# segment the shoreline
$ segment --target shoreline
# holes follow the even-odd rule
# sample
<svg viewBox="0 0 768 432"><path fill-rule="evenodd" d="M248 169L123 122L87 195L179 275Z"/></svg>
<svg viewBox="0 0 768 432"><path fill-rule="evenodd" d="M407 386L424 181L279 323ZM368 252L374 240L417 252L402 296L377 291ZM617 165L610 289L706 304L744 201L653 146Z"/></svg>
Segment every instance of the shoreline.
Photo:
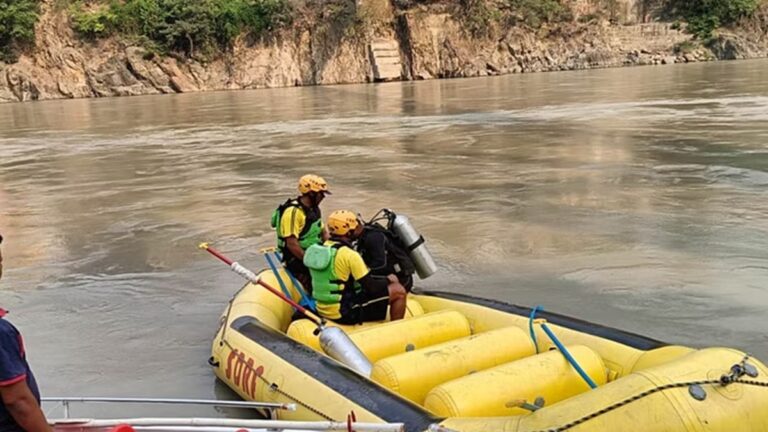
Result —
<svg viewBox="0 0 768 432"><path fill-rule="evenodd" d="M742 62L768 60L768 56L730 60L719 60L699 61L659 65L649 64L639 64L619 66L598 66L589 68L569 70L549 70L536 72L500 74L481 76L466 76L411 80L399 80L368 82L354 82L319 84L315 84L303 86L284 86L249 88L225 89L216 89L168 93L151 93L121 96L89 97L69 98L65 97L24 101L0 101L0 106L16 104L32 104L49 102L93 100L104 100L118 98L123 99L127 98L156 97L167 95L191 95L205 93L211 94L250 91L273 90L306 87L339 87L368 85L372 86L379 85L390 85L400 83L414 83L422 81L438 81L505 77L521 75L561 73L599 71L604 70L615 70L625 68L640 68L645 67L650 68L660 66L670 66L699 65L707 63L719 63Z"/></svg>
<svg viewBox="0 0 768 432"><path fill-rule="evenodd" d="M474 37L449 13L425 10L397 15L391 9L371 23L369 34L350 33L348 29L338 29L335 38L311 28L292 29L266 40L251 42L239 40L229 52L209 61L157 55L117 37L85 43L75 35L65 12L55 8L52 2L45 2L38 22L35 47L12 64L0 63L0 103L52 100L309 86L492 76L555 71L586 70L648 65L663 65L728 60L768 58L768 41L744 28L719 31L705 46L674 23L608 24L604 22L562 25L541 31L520 27L500 29L485 37Z"/></svg>

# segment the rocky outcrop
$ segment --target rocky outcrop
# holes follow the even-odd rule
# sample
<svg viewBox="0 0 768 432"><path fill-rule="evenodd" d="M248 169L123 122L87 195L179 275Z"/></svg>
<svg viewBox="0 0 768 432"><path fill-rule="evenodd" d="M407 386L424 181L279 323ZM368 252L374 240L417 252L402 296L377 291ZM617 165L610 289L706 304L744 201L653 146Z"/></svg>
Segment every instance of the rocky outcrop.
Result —
<svg viewBox="0 0 768 432"><path fill-rule="evenodd" d="M583 69L602 67L613 67L634 64L652 64L654 59L672 55L673 46L689 38L678 31L658 33L652 37L632 37L639 27L574 27L570 29L561 28L557 34L551 34L545 37L522 29L514 29L495 41L473 39L464 37L459 25L448 14L428 16L422 19L411 19L409 23L412 54L413 59L412 74L416 79L494 75L500 74Z"/></svg>
<svg viewBox="0 0 768 432"><path fill-rule="evenodd" d="M637 1L624 2L620 21L639 24L610 24L610 20L600 19L534 31L519 26L508 29L493 28L485 37L473 37L447 8L426 6L396 11L388 3L376 2L377 13L366 15L365 28L348 29L331 27L290 29L267 40L254 41L238 40L231 51L212 61L205 62L177 57L158 57L141 47L116 39L93 42L82 41L72 32L66 13L53 7L54 0L45 0L38 26L35 48L12 65L0 63L0 102L66 98L99 97L365 82L374 81L374 66L370 52L371 42L382 39L396 41L400 51L401 76L405 79L426 79L658 64L764 57L768 55L768 42L761 31L722 32L706 46L699 46L688 34L666 23L641 23L647 17ZM582 14L590 14L589 2L583 1Z"/></svg>
<svg viewBox="0 0 768 432"><path fill-rule="evenodd" d="M80 40L71 30L66 12L54 9L52 0L43 2L42 14L37 30L37 39L34 51L21 56L18 62L10 65L0 63L0 102L68 98L121 96L218 90L247 89L288 86L363 82L371 80L371 70L365 40L355 40L355 35L304 32L279 34L272 40L254 42L238 41L230 52L213 61L208 62L172 57L159 57L140 47L115 39L90 43Z"/></svg>
<svg viewBox="0 0 768 432"><path fill-rule="evenodd" d="M759 38L748 35L722 32L710 41L707 42L707 47L717 59L726 60L748 59L753 58L760 58L768 56L768 49L766 49L766 43Z"/></svg>

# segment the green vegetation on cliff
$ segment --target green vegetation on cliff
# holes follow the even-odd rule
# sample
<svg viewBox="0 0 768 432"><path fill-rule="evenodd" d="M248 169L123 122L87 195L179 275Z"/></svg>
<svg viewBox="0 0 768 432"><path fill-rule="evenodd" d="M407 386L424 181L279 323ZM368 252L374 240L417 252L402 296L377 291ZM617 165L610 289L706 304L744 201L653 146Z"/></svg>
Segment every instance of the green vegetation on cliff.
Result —
<svg viewBox="0 0 768 432"><path fill-rule="evenodd" d="M356 0L56 0L57 5L63 4L77 33L87 40L117 35L161 53L175 52L188 57L207 57L229 49L237 38L243 36L254 40L291 23L299 23L313 29L315 35L331 34L329 29L347 26L351 28L366 21L355 8ZM504 29L514 26L539 27L575 21L570 1L558 0L364 0L369 1L389 1L399 11L415 8L435 7L450 11L465 23L467 30L478 37L489 36L492 28ZM640 5L646 18L656 16L669 20L685 20L688 31L703 40L711 37L715 28L733 25L743 18L751 15L768 0L642 0ZM0 61L13 62L20 51L33 44L40 0L0 0ZM617 11L625 6L625 0L593 0L594 13L577 16L583 24L595 18L616 22Z"/></svg>
<svg viewBox="0 0 768 432"><path fill-rule="evenodd" d="M18 50L33 43L35 26L38 18L38 0L0 0L0 61L11 62L15 61Z"/></svg>
<svg viewBox="0 0 768 432"><path fill-rule="evenodd" d="M672 13L685 19L688 23L688 31L701 39L711 38L713 30L721 26L732 25L742 18L753 14L760 5L761 0L669 0L668 7Z"/></svg>
<svg viewBox="0 0 768 432"><path fill-rule="evenodd" d="M507 26L524 25L534 28L538 28L545 24L550 23L566 22L572 20L573 15L569 7L559 0L504 0L500 2L493 0L460 0L461 7L455 11L471 33L477 36L486 36L493 22L500 23ZM412 6L404 2L403 7Z"/></svg>
<svg viewBox="0 0 768 432"><path fill-rule="evenodd" d="M134 37L160 51L178 51L190 56L201 53L205 55L228 48L236 37L242 34L261 36L264 32L283 26L291 21L292 11L286 0L133 0L114 1L93 5L78 1L72 4L69 9L74 29L85 38L103 37L117 33L129 37Z"/></svg>
<svg viewBox="0 0 768 432"><path fill-rule="evenodd" d="M527 25L534 27L538 27L545 23L568 21L573 19L572 11L568 7L558 0L506 0L506 6L514 18Z"/></svg>
<svg viewBox="0 0 768 432"><path fill-rule="evenodd" d="M634 6L650 19L686 20L688 32L703 40L711 38L714 30L723 26L732 26L743 18L752 16L761 5L768 5L768 0L641 0ZM509 25L524 25L534 28L547 24L569 22L574 19L573 11L566 1L560 0L461 0L463 19L472 33L483 33L493 21ZM592 0L596 13L578 17L582 23L598 17L606 18L615 23L617 19L618 11L626 6L626 1L618 0ZM432 0L394 0L402 4L411 5L418 3L430 3Z"/></svg>
<svg viewBox="0 0 768 432"><path fill-rule="evenodd" d="M670 19L682 19L688 23L687 31L702 39L710 38L717 27L735 25L740 19L753 15L763 2L768 4L768 0L642 0L636 6L650 15ZM573 12L563 0L462 0L467 12L466 17L470 23L474 20L487 22L490 17L500 17L513 24L523 24L535 28L547 23L567 22L573 20ZM597 10L597 14L614 22L618 11L626 3L619 0L592 0ZM580 17L584 21L593 16Z"/></svg>

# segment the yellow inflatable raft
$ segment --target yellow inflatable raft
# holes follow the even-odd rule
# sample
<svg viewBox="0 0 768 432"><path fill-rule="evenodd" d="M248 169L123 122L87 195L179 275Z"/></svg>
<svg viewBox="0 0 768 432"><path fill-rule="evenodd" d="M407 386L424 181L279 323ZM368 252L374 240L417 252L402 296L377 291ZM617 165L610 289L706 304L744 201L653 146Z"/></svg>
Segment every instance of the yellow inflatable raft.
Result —
<svg viewBox="0 0 768 432"><path fill-rule="evenodd" d="M299 409L279 414L283 419L344 421L351 412L362 422L402 422L407 431L525 432L552 431L692 432L713 431L768 431L768 369L760 362L736 350L724 348L695 349L668 345L649 338L551 313L540 312L532 320L531 309L495 301L442 292L420 292L409 295L406 320L342 327L374 365L370 378L361 376L322 352L312 323L304 318L295 320L292 308L259 285L247 284L233 298L221 319L212 347L211 363L217 376L246 400L294 403ZM279 286L275 275L267 271L259 275L268 285ZM294 299L300 298L288 281L288 288Z"/></svg>

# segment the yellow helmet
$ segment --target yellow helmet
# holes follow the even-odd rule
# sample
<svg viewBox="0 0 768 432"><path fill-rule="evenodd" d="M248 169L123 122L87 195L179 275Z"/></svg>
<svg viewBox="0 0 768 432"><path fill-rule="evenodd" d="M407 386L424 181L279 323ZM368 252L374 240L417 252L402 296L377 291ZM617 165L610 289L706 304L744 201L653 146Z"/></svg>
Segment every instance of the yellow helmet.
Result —
<svg viewBox="0 0 768 432"><path fill-rule="evenodd" d="M359 223L357 216L353 212L346 210L338 210L331 213L327 220L327 224L330 234L340 236L342 236L354 230L358 227Z"/></svg>
<svg viewBox="0 0 768 432"><path fill-rule="evenodd" d="M330 194L326 181L322 177L312 174L308 174L303 176L299 179L298 188L299 191L302 195L311 192L322 192L326 194Z"/></svg>

